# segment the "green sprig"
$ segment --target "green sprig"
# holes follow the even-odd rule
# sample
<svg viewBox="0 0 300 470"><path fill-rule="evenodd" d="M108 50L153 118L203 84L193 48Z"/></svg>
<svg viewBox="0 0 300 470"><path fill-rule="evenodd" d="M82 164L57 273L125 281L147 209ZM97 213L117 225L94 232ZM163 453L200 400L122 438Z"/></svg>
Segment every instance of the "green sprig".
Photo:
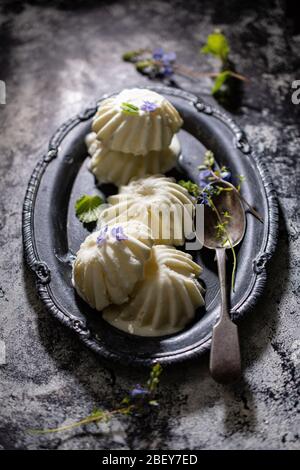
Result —
<svg viewBox="0 0 300 470"><path fill-rule="evenodd" d="M121 108L123 113L126 114L131 115L135 115L139 114L139 108L136 106L132 104L127 102L123 102L122 104L121 102Z"/></svg>
<svg viewBox="0 0 300 470"><path fill-rule="evenodd" d="M217 92L219 92L222 87L228 79L228 78L232 76L232 75L231 71L227 70L220 72L215 79L214 84L212 88L211 92L214 96Z"/></svg>
<svg viewBox="0 0 300 470"><path fill-rule="evenodd" d="M205 54L210 54L220 59L223 64L227 61L230 50L229 44L225 36L222 34L220 30L215 30L213 33L208 35L206 44L201 48L201 52Z"/></svg>
<svg viewBox="0 0 300 470"><path fill-rule="evenodd" d="M150 372L150 376L147 382L147 387L150 393L154 393L156 390L159 384L160 377L162 373L162 366L158 363L156 363L152 368Z"/></svg>
<svg viewBox="0 0 300 470"><path fill-rule="evenodd" d="M138 72L145 74L147 70L152 68L155 67L155 63L153 60L149 59L145 60L140 60L135 63L135 67Z"/></svg>
<svg viewBox="0 0 300 470"><path fill-rule="evenodd" d="M235 250L233 245L229 234L227 228L228 220L223 220L220 213L214 203L211 197L209 197L209 205L216 214L218 221L217 225L215 226L216 230L216 236L222 244L223 247L226 247L227 242L231 250L233 258L233 265L231 277L231 288L234 293L235 276L237 265L237 260ZM227 213L227 219L232 217L231 216L228 211L224 211Z"/></svg>
<svg viewBox="0 0 300 470"><path fill-rule="evenodd" d="M133 63L146 51L143 49L137 49L139 50L134 50L125 52L122 56L122 60L126 62L133 62Z"/></svg>
<svg viewBox="0 0 300 470"><path fill-rule="evenodd" d="M184 188L192 195L195 197L197 197L200 195L201 191L198 185L190 180L184 181L186 180L180 180L179 182L178 180L178 184Z"/></svg>
<svg viewBox="0 0 300 470"><path fill-rule="evenodd" d="M149 404L149 407L157 407L159 404L155 396L160 381L160 377L163 369L158 362L151 367L149 378L146 383L145 387L141 389L142 391L141 399L135 399L131 393L121 401L120 406L112 410L95 409L87 416L80 420L64 426L41 430L28 430L32 434L46 434L66 431L85 425L92 423L108 422L116 415L121 415L126 416L137 413L145 409Z"/></svg>
<svg viewBox="0 0 300 470"><path fill-rule="evenodd" d="M247 81L248 79L235 71L234 63L229 58L230 49L228 40L220 30L215 30L213 33L208 35L206 43L201 49L201 52L205 54L209 54L220 60L220 68L219 73L215 74L213 86L210 92L217 98L223 98L236 88L235 78L237 80Z"/></svg>
<svg viewBox="0 0 300 470"><path fill-rule="evenodd" d="M239 182L237 186L237 190L240 191L241 187L241 185L245 180L246 179L244 175L237 175L236 178L237 178Z"/></svg>

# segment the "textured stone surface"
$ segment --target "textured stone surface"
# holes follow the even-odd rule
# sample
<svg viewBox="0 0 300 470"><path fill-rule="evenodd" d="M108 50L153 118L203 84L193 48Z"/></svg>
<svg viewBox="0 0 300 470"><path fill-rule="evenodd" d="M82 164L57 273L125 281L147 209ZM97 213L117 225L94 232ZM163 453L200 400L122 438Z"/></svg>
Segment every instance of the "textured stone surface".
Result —
<svg viewBox="0 0 300 470"><path fill-rule="evenodd" d="M0 339L6 344L6 364L0 367L0 449L115 449L142 448L181 449L234 449L294 449L299 448L299 382L300 360L299 308L300 287L299 280L299 191L300 163L299 106L291 105L291 82L300 78L300 32L292 6L285 9L284 2L261 2L251 9L251 2L221 2L159 2L81 2L52 2L52 8L42 1L20 2L2 1L0 23L0 78L7 84L7 105L0 105L1 138L0 142L1 208L0 231ZM119 59L122 52L131 48L160 44L171 50L176 50L182 63L209 71L216 62L198 54L199 45L215 27L222 27L232 46L232 56L240 71L251 78L236 118L269 166L279 196L280 208L280 235L278 248L271 265L269 281L263 297L253 312L240 325L242 351L244 364L244 380L237 385L225 387L215 384L208 375L207 359L166 370L163 376L159 411L142 422L135 418L114 419L110 424L82 428L55 435L30 435L27 428L45 428L69 423L86 415L95 407L112 408L131 385L145 380L145 372L104 365L61 326L49 316L36 296L33 279L22 260L21 219L22 200L31 171L47 145L48 138L62 122L80 110L104 92L148 81ZM207 94L211 83L206 79L200 83L179 82L187 89Z"/></svg>

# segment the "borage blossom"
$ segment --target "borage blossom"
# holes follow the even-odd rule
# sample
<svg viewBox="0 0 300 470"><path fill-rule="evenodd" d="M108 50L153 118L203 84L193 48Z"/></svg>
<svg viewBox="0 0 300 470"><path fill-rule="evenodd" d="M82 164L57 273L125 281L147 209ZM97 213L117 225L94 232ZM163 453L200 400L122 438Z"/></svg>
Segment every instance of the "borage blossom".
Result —
<svg viewBox="0 0 300 470"><path fill-rule="evenodd" d="M210 201L215 192L215 189L213 185L211 184L207 184L203 189L200 196L199 201L200 204L209 205L210 205Z"/></svg>
<svg viewBox="0 0 300 470"><path fill-rule="evenodd" d="M128 238L125 234L122 226L116 226L118 227L113 227L111 231L111 235L118 241L120 241L127 240Z"/></svg>
<svg viewBox="0 0 300 470"><path fill-rule="evenodd" d="M124 232L123 227L121 226L115 226L117 227L112 227L110 231L111 236L115 238L117 241L121 241L129 239L128 238ZM109 230L107 225L101 229L97 238L97 245L101 247L106 240L109 234Z"/></svg>
<svg viewBox="0 0 300 470"><path fill-rule="evenodd" d="M174 69L173 65L176 61L176 53L172 51L170 52L166 52L160 47L153 50L152 55L153 59L157 62L157 74L164 77L169 77L173 75L174 73Z"/></svg>
<svg viewBox="0 0 300 470"><path fill-rule="evenodd" d="M108 227L107 225L101 229L97 238L96 242L98 246L102 246L103 244L106 240L108 232Z"/></svg>
<svg viewBox="0 0 300 470"><path fill-rule="evenodd" d="M156 103L146 100L145 100L140 108L143 111L148 112L152 112L156 110L158 106L157 105Z"/></svg>
<svg viewBox="0 0 300 470"><path fill-rule="evenodd" d="M205 188L210 181L212 181L212 179L214 179L212 172L210 169L204 169L206 170L201 170L199 173L198 181L199 185L201 188Z"/></svg>

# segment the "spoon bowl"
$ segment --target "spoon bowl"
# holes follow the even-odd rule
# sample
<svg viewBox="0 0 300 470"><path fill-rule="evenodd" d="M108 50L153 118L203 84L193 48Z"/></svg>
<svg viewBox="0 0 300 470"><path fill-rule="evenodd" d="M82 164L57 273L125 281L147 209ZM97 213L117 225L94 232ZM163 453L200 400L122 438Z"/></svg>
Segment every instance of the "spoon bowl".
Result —
<svg viewBox="0 0 300 470"><path fill-rule="evenodd" d="M221 217L222 223L227 222L226 226L226 230L230 238L232 246L235 246L240 243L244 236L246 226L245 211L237 190L232 189L232 187L224 182L220 182L216 183L212 183L212 186L217 186L226 189L218 195L213 195L212 198L213 202ZM209 206L205 204L204 209L204 219L205 223L204 228L204 246L209 249L224 248L230 248L228 241L225 241L217 237L217 230L216 228L219 222L216 212ZM229 217L224 216L224 213L228 213Z"/></svg>

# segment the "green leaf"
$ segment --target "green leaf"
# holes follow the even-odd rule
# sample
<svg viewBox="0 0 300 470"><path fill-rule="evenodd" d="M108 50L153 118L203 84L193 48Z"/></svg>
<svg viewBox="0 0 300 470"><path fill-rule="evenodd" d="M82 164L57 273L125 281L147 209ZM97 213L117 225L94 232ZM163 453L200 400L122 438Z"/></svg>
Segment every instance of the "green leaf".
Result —
<svg viewBox="0 0 300 470"><path fill-rule="evenodd" d="M103 202L102 198L97 195L83 195L76 201L75 206L75 210L77 218L83 223L87 223L86 224L97 221L100 213L100 207Z"/></svg>
<svg viewBox="0 0 300 470"><path fill-rule="evenodd" d="M121 408L119 409L119 413L126 416L130 415L132 412L132 407L130 406L126 406L128 407Z"/></svg>
<svg viewBox="0 0 300 470"><path fill-rule="evenodd" d="M130 62L134 62L137 57L142 53L142 50L132 50L134 51L129 51L125 52L122 56L123 61Z"/></svg>
<svg viewBox="0 0 300 470"><path fill-rule="evenodd" d="M224 72L220 72L216 78L212 89L211 92L213 95L217 93L221 88L222 86L230 76L232 72L228 71L222 71Z"/></svg>
<svg viewBox="0 0 300 470"><path fill-rule="evenodd" d="M189 193L195 197L198 197L200 193L200 190L198 185L190 180L187 181L181 180L178 183L178 184L186 189Z"/></svg>
<svg viewBox="0 0 300 470"><path fill-rule="evenodd" d="M150 406L153 406L158 407L159 405L158 401L156 400L151 400L148 402Z"/></svg>
<svg viewBox="0 0 300 470"><path fill-rule="evenodd" d="M136 62L135 66L137 71L141 73L144 73L146 69L150 69L151 68L155 65L153 60L149 59L145 59L147 60L141 60Z"/></svg>
<svg viewBox="0 0 300 470"><path fill-rule="evenodd" d="M156 389L158 385L160 380L160 376L162 372L162 366L158 363L157 363L153 365L151 370L150 372L150 376L147 382L147 387L150 393L153 393Z"/></svg>
<svg viewBox="0 0 300 470"><path fill-rule="evenodd" d="M121 105L122 112L126 114L135 115L137 115L139 112L139 108L136 106L132 104L127 102L123 102Z"/></svg>
<svg viewBox="0 0 300 470"><path fill-rule="evenodd" d="M223 217L226 219L231 219L232 217L229 212L225 210L225 211L222 212Z"/></svg>
<svg viewBox="0 0 300 470"><path fill-rule="evenodd" d="M127 395L126 398L125 396L121 402L122 405L126 405L130 404L131 401L129 397Z"/></svg>
<svg viewBox="0 0 300 470"><path fill-rule="evenodd" d="M202 47L201 52L207 54L211 54L219 58L223 63L227 60L230 49L228 42L226 38L220 31L216 30L215 32L207 36L207 43Z"/></svg>
<svg viewBox="0 0 300 470"><path fill-rule="evenodd" d="M104 416L106 412L104 410L98 409L97 408L93 410L89 416L89 417L94 418L103 418L103 416Z"/></svg>
<svg viewBox="0 0 300 470"><path fill-rule="evenodd" d="M244 175L240 174L241 175L237 175L237 177L240 182L241 183L245 181L246 179L246 177Z"/></svg>
<svg viewBox="0 0 300 470"><path fill-rule="evenodd" d="M204 155L204 166L207 168L212 168L214 165L215 161L214 157L214 153L212 151L208 150L207 150Z"/></svg>
<svg viewBox="0 0 300 470"><path fill-rule="evenodd" d="M244 175L238 175L236 176L239 182L237 186L237 190L240 191L241 187L241 185L245 180L246 179Z"/></svg>

